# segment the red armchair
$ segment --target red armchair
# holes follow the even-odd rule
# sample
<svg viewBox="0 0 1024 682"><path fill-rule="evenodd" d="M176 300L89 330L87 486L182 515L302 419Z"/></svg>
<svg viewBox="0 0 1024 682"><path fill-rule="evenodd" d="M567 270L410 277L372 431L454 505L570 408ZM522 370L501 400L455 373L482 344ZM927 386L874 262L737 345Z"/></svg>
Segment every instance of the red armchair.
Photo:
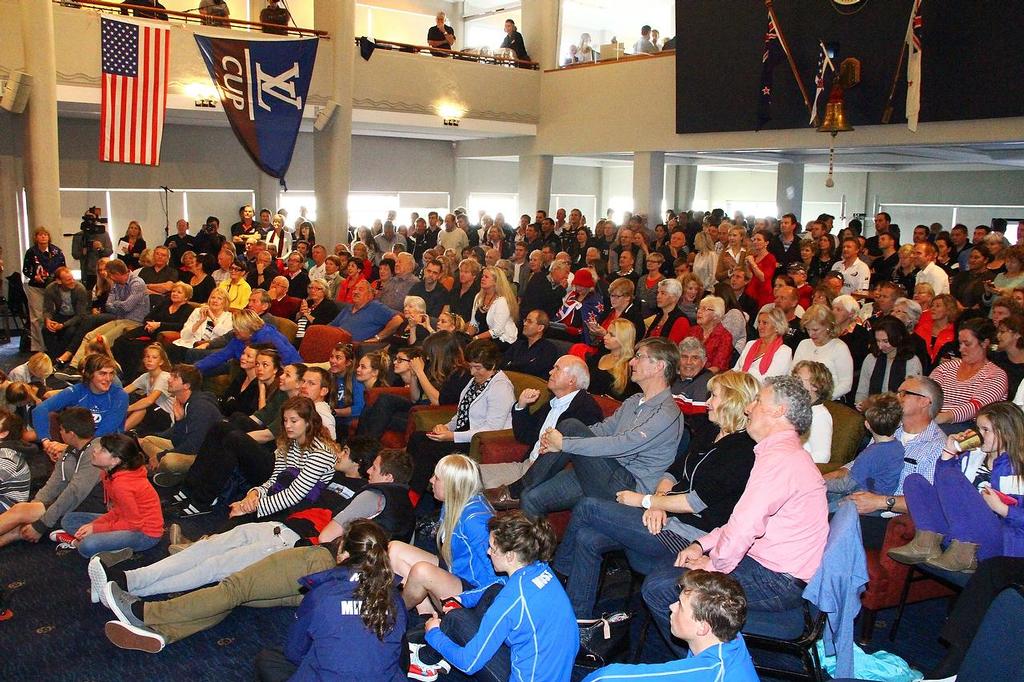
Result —
<svg viewBox="0 0 1024 682"><path fill-rule="evenodd" d="M329 361L331 350L339 343L350 343L352 337L348 331L327 325L311 325L306 331L298 349L300 355L306 363L320 363Z"/></svg>
<svg viewBox="0 0 1024 682"><path fill-rule="evenodd" d="M875 622L876 611L898 606L902 589L909 569L907 566L891 559L887 553L889 549L907 544L915 535L915 527L909 515L904 514L893 518L888 522L882 549L867 549L867 561L869 580L866 591L861 595L862 611L859 631L857 635L858 643L870 642ZM913 582L906 603L912 603L952 595L954 591L934 580L927 579Z"/></svg>
<svg viewBox="0 0 1024 682"><path fill-rule="evenodd" d="M387 393L400 396L409 399L410 395L410 391L408 387L379 387L370 389L366 394L364 409L368 408L374 404L380 395ZM407 441L405 432L386 431L381 437L381 446L384 448L393 448L400 449L405 448ZM354 419L349 426L349 437L355 437L359 419Z"/></svg>

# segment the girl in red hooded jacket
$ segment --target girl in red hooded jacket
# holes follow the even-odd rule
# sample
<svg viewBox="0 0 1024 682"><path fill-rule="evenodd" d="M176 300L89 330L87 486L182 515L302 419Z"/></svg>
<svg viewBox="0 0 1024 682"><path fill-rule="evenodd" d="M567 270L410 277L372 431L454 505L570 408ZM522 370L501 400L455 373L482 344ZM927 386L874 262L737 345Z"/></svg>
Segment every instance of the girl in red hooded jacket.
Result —
<svg viewBox="0 0 1024 682"><path fill-rule="evenodd" d="M101 481L108 510L105 514L74 512L66 514L62 520L62 530L54 532L55 538L66 547L76 548L87 559L101 552L112 551L128 548L135 551L145 551L157 545L163 533L164 523L159 497L147 478L145 456L134 439L124 434L109 434L92 443L92 465L102 469Z"/></svg>

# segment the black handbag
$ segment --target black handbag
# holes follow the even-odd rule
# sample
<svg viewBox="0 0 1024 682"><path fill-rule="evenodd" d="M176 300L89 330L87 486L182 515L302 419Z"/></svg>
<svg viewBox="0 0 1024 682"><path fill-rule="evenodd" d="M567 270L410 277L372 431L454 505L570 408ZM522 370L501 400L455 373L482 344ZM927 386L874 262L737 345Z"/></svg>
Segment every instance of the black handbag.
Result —
<svg viewBox="0 0 1024 682"><path fill-rule="evenodd" d="M606 614L597 619L577 620L580 638L580 645L575 664L590 668L602 667L615 658L624 649L627 642L633 614L628 612L617 612L610 614Z"/></svg>

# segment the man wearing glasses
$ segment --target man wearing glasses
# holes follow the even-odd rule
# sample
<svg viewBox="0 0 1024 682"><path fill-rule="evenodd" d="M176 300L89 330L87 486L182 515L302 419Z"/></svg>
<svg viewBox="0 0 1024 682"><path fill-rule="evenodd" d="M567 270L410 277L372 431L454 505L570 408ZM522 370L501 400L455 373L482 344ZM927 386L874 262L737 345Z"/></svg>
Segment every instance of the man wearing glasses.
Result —
<svg viewBox="0 0 1024 682"><path fill-rule="evenodd" d="M904 464L895 493L891 497L866 491L853 492L849 497L856 505L861 518L862 534L865 548L881 548L889 518L898 513L908 513L902 486L906 477L914 473L922 474L931 484L936 465L947 438L934 420L943 402L943 391L937 382L926 376L908 377L901 385L897 393L903 410L902 423L893 436L904 445ZM843 466L848 471L854 466L852 461Z"/></svg>
<svg viewBox="0 0 1024 682"><path fill-rule="evenodd" d="M584 496L613 501L617 492L625 489L652 494L661 476L673 462L683 431L683 417L673 398L670 386L678 374L679 350L669 339L651 338L638 343L636 354L630 362L632 380L640 386L641 392L627 399L612 416L589 428L577 420L567 420L541 433L538 459L526 474L521 502L522 511L532 516L571 508ZM573 465L573 470L563 470L570 461Z"/></svg>

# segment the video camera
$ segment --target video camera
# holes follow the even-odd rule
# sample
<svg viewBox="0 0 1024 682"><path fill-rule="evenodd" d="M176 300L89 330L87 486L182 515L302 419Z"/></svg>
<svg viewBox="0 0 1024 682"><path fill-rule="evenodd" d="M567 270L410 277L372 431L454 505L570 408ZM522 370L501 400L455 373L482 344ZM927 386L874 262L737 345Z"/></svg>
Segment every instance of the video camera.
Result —
<svg viewBox="0 0 1024 682"><path fill-rule="evenodd" d="M104 233L107 223L107 218L98 217L93 211L96 207L91 207L88 211L84 213L81 219L80 230L89 235Z"/></svg>

